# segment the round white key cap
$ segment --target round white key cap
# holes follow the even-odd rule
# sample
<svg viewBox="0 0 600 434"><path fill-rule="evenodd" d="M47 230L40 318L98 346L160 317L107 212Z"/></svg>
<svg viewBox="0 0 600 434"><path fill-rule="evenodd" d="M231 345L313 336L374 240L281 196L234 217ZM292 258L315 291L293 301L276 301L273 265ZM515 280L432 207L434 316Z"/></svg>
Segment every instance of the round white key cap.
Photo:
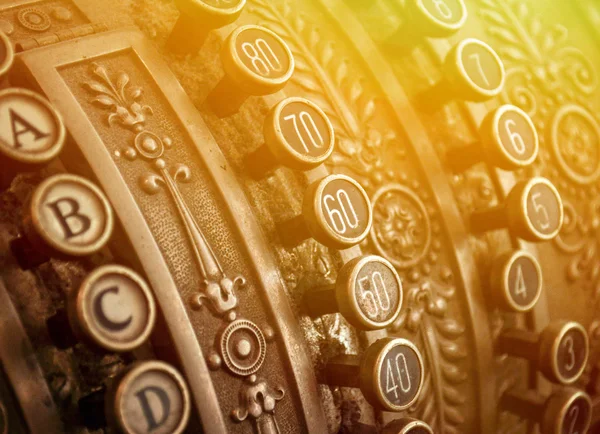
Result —
<svg viewBox="0 0 600 434"><path fill-rule="evenodd" d="M30 205L30 213L31 225L35 231L50 248L61 254L72 256L83 256L92 254L100 250L109 240L113 227L113 214L109 202L99 188L89 181L81 177L68 174L60 174L48 178L38 186L33 195Z"/></svg>
<svg viewBox="0 0 600 434"><path fill-rule="evenodd" d="M57 156L62 149L65 138L65 128L58 112L51 106L49 102L37 94L25 89L10 88L0 92L0 152L2 156L26 164L41 164L46 163Z"/></svg>
<svg viewBox="0 0 600 434"><path fill-rule="evenodd" d="M107 265L98 268L87 276L74 296L69 301L69 319L72 327L76 334L82 334L83 338L106 350L118 352L130 351L138 347L148 339L154 325L156 317L156 309L154 300L149 287L143 279L136 273L125 267L117 265Z"/></svg>
<svg viewBox="0 0 600 434"><path fill-rule="evenodd" d="M110 425L122 432L129 434L177 434L183 432L188 422L190 413L190 398L188 389L182 376L178 371L166 363L157 361L139 362L132 367L114 384L106 402L106 413Z"/></svg>

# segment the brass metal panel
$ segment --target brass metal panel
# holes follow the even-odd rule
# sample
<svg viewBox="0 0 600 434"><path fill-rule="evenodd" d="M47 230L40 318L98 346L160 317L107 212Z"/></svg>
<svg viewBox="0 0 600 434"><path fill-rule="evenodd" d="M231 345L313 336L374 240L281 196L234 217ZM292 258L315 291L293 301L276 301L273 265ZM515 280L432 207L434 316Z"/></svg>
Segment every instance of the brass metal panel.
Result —
<svg viewBox="0 0 600 434"><path fill-rule="evenodd" d="M162 61L138 33L123 30L25 53L19 57L15 81L27 76L29 84L39 88L68 118L67 124L74 146L79 146L90 167L90 172L105 190L154 290L206 429L234 432L245 429L243 424L235 423L230 415L235 409L245 420L246 402L232 408L243 388L251 395L254 381L262 381L278 403L274 423L287 432L317 432L325 426L319 408L314 408L302 398L315 396L314 380L280 285L280 278L267 253L257 256L257 251L265 248L243 198L211 136ZM244 375L258 374L258 380L249 379L247 383L227 372L228 359L221 360L215 349L222 343L223 328L234 319L241 324L250 320L269 343L258 342L259 351L267 353ZM69 155L63 162L70 168ZM218 378L219 387L210 386ZM209 373L207 363L215 372Z"/></svg>

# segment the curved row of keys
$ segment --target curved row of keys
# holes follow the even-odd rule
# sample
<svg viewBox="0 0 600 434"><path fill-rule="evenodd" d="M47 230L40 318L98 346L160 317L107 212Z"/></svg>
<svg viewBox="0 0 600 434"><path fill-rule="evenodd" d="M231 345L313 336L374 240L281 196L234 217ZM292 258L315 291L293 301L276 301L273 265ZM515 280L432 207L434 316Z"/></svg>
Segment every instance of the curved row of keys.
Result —
<svg viewBox="0 0 600 434"><path fill-rule="evenodd" d="M49 333L58 349L67 349L75 345L84 345L101 352L130 352L146 341L154 324L156 308L149 288L141 276L121 265L99 267L87 277L73 297L67 301L67 307L47 320ZM112 232L113 218L109 202L101 191L89 181L77 176L63 174L49 177L36 189L29 202L20 237L13 240L11 247L24 270L37 267L53 257L68 258L92 255L105 247ZM368 196L357 182L348 177L332 175L316 183L305 207L314 209L305 214L306 235L317 237L325 243L348 247L362 241L370 229L372 214ZM289 156L297 161L296 168L307 169L323 162L332 151L334 141L333 130L325 114L315 104L300 98L288 98L272 110L270 131L265 126L265 148L273 157L278 153L282 160ZM187 418L186 412L168 416L164 402L176 400L177 396L165 398L158 385L150 384L146 394L139 392L118 394L112 390L95 392L80 400L80 409L87 426L100 427L107 423L123 432L135 432L134 423L149 425L145 429L158 428L177 433ZM402 306L402 285L393 267L382 258L366 257L358 264L352 264L348 284L346 306L335 307L368 329L383 329L396 319ZM407 342L411 349L410 356L401 364L396 356L396 371L391 372L389 366L387 377L378 377L373 370L363 373L363 391L372 390L370 400L376 407L393 411L406 408L406 404L395 405L388 395L392 389L391 383L400 382L413 403L421 389L423 374L422 359L416 348ZM131 372L153 372L149 365L142 369L132 364L115 381L117 391L134 380L126 380ZM30 118L27 125L23 122L16 131L30 137L35 143L40 138L33 129L40 126ZM421 421L403 420L402 432L413 432L417 429L429 429ZM105 414L101 416L90 416L90 409L100 402L104 402ZM280 149L284 146L310 152L310 147L315 148L312 156ZM148 407L152 393L159 400L158 408ZM386 350L378 349L377 354L387 360ZM127 397L125 404L116 404L116 399ZM148 374L151 379L160 380L161 375ZM272 165L264 169L263 174L273 169ZM408 390L404 384L408 382L412 384ZM56 124L64 129L59 118ZM171 420L180 421L171 427ZM177 404L178 411L186 407ZM283 121L289 124L281 129ZM295 133L295 140L288 138Z"/></svg>

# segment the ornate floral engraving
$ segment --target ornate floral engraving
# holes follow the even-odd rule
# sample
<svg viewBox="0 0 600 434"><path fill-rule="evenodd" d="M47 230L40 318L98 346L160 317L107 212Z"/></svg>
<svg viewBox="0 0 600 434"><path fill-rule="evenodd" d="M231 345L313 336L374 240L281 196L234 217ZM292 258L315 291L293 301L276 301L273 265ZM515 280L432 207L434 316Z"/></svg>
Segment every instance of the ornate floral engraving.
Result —
<svg viewBox="0 0 600 434"><path fill-rule="evenodd" d="M556 160L562 173L573 182L585 185L593 183L600 178L600 128L598 123L588 111L580 106L569 104L561 107L555 115L552 121L551 139L550 143Z"/></svg>
<svg viewBox="0 0 600 434"><path fill-rule="evenodd" d="M393 326L393 330L405 329L416 334L422 340L423 355L428 363L423 388L417 403L411 411L419 409L420 417L429 422L435 432L442 432L450 434L460 433L464 419L460 407L466 402L458 387L467 379L467 373L457 368L456 363L466 358L467 354L458 339L464 335L465 327L449 315L448 302L455 296L455 288L451 285L452 275L449 269L443 269L442 274L442 282L427 281L415 286L407 288L405 306L401 315Z"/></svg>
<svg viewBox="0 0 600 434"><path fill-rule="evenodd" d="M499 53L507 66L507 80L505 86L505 99L521 107L533 116L539 111L545 111L543 106L549 100L553 104L559 104L565 101L574 99L576 94L590 95L596 88L598 80L596 72L588 59L581 51L567 44L568 32L564 26L556 24L549 29L544 28L538 16L531 13L530 6L524 0L480 0L482 6L480 14L489 24L487 28L489 33L501 42L498 47Z"/></svg>
<svg viewBox="0 0 600 434"><path fill-rule="evenodd" d="M391 131L382 132L370 126L376 110L375 98L368 95L363 88L362 79L349 71L347 59L336 55L334 43L322 39L318 30L300 14L294 13L289 3L285 3L279 8L270 2L263 0L253 0L249 9L263 20L266 25L286 40L293 53L295 62L295 72L291 80L303 89L306 94L325 111L335 128L337 141L334 153L328 162L331 166L348 170L367 189L379 185L390 174L384 170L384 151L388 149L401 148L395 133Z"/></svg>
<svg viewBox="0 0 600 434"><path fill-rule="evenodd" d="M167 149L173 146L172 138L161 137L145 129L147 117L153 114L152 108L139 102L143 94L142 87L129 87L130 77L126 72L118 72L115 83L104 66L92 64L91 73L95 79L85 83L85 87L96 96L90 102L112 112L106 117L109 126L118 125L135 133L133 144L125 149L124 155L129 161L139 157L148 163L151 171L140 178L140 186L147 194L157 194L163 187L167 190L176 207L191 245L199 271L204 279L203 288L192 298L192 308L200 308L205 300L214 314L231 322L222 333L219 346L220 356L210 356L209 363L213 369L221 368L221 359L232 374L246 378L240 397L241 406L234 411L234 420L241 422L251 415L260 433L279 433L274 413L276 402L284 397L284 389L278 389L276 394L264 380L258 381L254 373L261 368L266 356L266 340L260 328L250 320L236 318L235 308L239 305L236 291L247 283L242 275L232 279L227 276L211 246L190 210L177 184L191 182L191 171L187 165L179 163L170 167L164 155Z"/></svg>
<svg viewBox="0 0 600 434"><path fill-rule="evenodd" d="M595 111L586 100L597 89L598 77L596 69L579 49L569 45L567 29L558 23L546 30L538 16L532 13L529 4L522 0L480 0L482 5L481 16L489 23L488 32L501 42L500 52L507 69L507 80L504 96L505 100L521 107L531 115L537 127L542 145L549 139L549 147L541 146L539 157L534 171L549 177L559 188L565 207L566 219L560 235L554 241L554 246L571 257L564 272L568 282L576 283L578 288L593 287L592 292L598 301L600 282L598 248L600 234L597 230L598 212L595 201L600 177L600 132Z"/></svg>
<svg viewBox="0 0 600 434"><path fill-rule="evenodd" d="M590 291L593 300L600 300L600 261L597 256L600 251L600 199L596 198L587 204L587 212L583 215L577 213L572 203L563 199L565 218L561 232L554 242L555 246L562 252L571 257L566 270L567 282L576 283L579 288Z"/></svg>
<svg viewBox="0 0 600 434"><path fill-rule="evenodd" d="M267 384L265 380L257 378L257 375L252 375L246 379L240 392L240 406L232 411L232 418L239 423L251 417L254 422L256 430L259 434L276 434L281 433L274 415L276 403L284 397L285 391L280 388L274 389Z"/></svg>
<svg viewBox="0 0 600 434"><path fill-rule="evenodd" d="M305 94L325 111L333 123L337 138L336 149L328 163L334 171L348 172L359 181L370 194L375 207L374 223L369 246L400 268L407 268L408 281L415 283L428 279L433 265L437 263L441 244L439 238L439 223L433 221L432 216L435 211L424 205L427 195L426 189L420 187L419 182L398 171L395 162L405 159L407 154L404 145L393 130L381 130L374 127L378 107L376 101L363 87L361 77L350 69L348 60L336 53L335 44L323 38L320 31L305 16L295 11L293 2L283 0L277 4L264 0L251 0L249 10L263 20L263 24L284 38L294 55L297 67L291 81L301 88ZM428 384L437 398L421 401L416 410L425 415L427 421L433 421L436 428L445 424L456 432L460 432L463 421L459 414L464 401L454 389L446 386L441 374ZM459 365L461 358L447 359L447 370L457 383L464 382L467 377ZM438 345L434 337L429 341L434 351L428 359L428 370L437 364ZM434 321L424 321L421 329L423 336L436 335ZM464 337L462 331L452 343L459 353L463 351ZM399 181L403 184L386 191L384 186ZM340 338L339 342L344 343L348 339Z"/></svg>
<svg viewBox="0 0 600 434"><path fill-rule="evenodd" d="M221 316L236 308L238 301L236 290L245 285L245 278L239 275L231 280L225 273L210 245L190 211L178 187L178 182L189 182L191 178L190 168L183 164L176 164L171 171L167 162L163 157L166 148L173 146L169 137L162 139L152 132L144 130L147 115L152 115L152 109L138 102L143 93L141 88L128 86L130 80L128 74L120 71L114 84L103 66L93 64L91 73L97 78L84 85L97 96L91 102L111 110L107 120L111 126L116 123L136 133L133 147L129 147L125 152L127 159L134 159L138 156L149 162L153 172L143 176L140 181L142 189L151 195L157 193L161 187L165 187L176 205L191 244L198 267L204 279L203 287L193 300L194 306L199 309L205 299L214 313ZM236 316L231 314L232 319Z"/></svg>
<svg viewBox="0 0 600 434"><path fill-rule="evenodd" d="M431 239L431 230L429 218L424 205L418 196L408 188L397 184L389 184L376 191L371 200L374 214L374 224L370 235L372 243L379 254L386 257L398 268L407 268L415 265L420 262L428 251Z"/></svg>

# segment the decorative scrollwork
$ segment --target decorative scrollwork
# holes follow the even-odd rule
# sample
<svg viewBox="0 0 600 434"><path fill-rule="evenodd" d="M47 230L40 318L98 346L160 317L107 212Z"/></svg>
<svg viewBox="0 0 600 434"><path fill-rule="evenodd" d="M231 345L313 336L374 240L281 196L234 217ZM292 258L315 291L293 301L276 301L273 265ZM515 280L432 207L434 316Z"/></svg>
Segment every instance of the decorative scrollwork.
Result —
<svg viewBox="0 0 600 434"><path fill-rule="evenodd" d="M147 116L153 114L152 108L138 102L142 95L141 87L129 87L130 78L126 72L119 72L115 83L110 77L105 67L93 63L91 74L96 78L83 85L96 96L91 100L92 104L112 111L107 118L109 126L117 124L135 133L133 145L115 153L118 158L123 154L130 161L139 157L149 164L150 172L140 177L140 188L148 194L156 194L165 188L175 205L191 245L198 268L203 279L200 291L192 296L192 308L200 309L206 301L213 313L231 322L222 333L219 346L221 357L213 353L208 360L211 369L219 369L222 361L229 371L235 375L248 376L240 393L241 407L234 411L234 419L239 422L250 416L254 419L259 432L278 433L277 422L274 416L275 403L284 397L284 389L278 389L276 394L263 380L258 381L254 373L261 368L266 356L266 340L260 328L250 320L238 319L234 309L238 306L237 291L247 283L243 276L229 277L226 273L187 204L178 184L191 182L193 176L187 164L179 163L170 166L165 156L166 150L174 146L171 137L161 137L145 128ZM272 340L273 332L269 327L267 335Z"/></svg>
<svg viewBox="0 0 600 434"><path fill-rule="evenodd" d="M551 146L560 170L565 176L576 183L585 185L595 183L600 177L600 128L597 122L587 110L577 105L565 105L559 109L552 120L551 133Z"/></svg>
<svg viewBox="0 0 600 434"><path fill-rule="evenodd" d="M452 279L452 274L448 268L442 272L442 282L428 281L408 289L403 312L393 326L393 330L405 329L420 336L424 350L423 354L428 363L423 388L418 401L412 410L420 409L420 417L429 422L435 432L460 433L464 418L460 410L465 401L458 388L469 376L456 365L467 357L462 338L465 331L464 326L448 314L448 303L455 293L455 288L449 284Z"/></svg>
<svg viewBox="0 0 600 434"><path fill-rule="evenodd" d="M568 45L568 30L558 23L548 29L544 28L539 17L531 13L530 6L524 0L480 0L482 7L479 14L488 22L487 31L499 41L499 53L507 66L507 77L504 96L506 100L519 106L533 116L549 100L554 104L560 104L568 100L573 100L576 94L589 96L597 87L598 77L592 64L580 50Z"/></svg>
<svg viewBox="0 0 600 434"><path fill-rule="evenodd" d="M592 299L596 302L600 300L600 262L598 255L600 248L600 199L596 198L588 204L586 214L582 215L578 213L572 203L563 199L565 217L563 227L559 235L554 241L554 245L563 253L568 254L570 258L566 270L567 281L578 285L583 290L591 290Z"/></svg>
<svg viewBox="0 0 600 434"><path fill-rule="evenodd" d="M109 77L106 68L97 64L92 64L92 72L98 79L85 83L86 88L97 95L91 102L97 105L115 110L108 117L108 122L111 126L115 121L123 126L137 132L141 131L146 120L146 116L153 113L151 108L146 105L141 105L138 101L141 97L143 92L141 87L129 87L128 85L130 80L129 75L124 72L119 73L116 83Z"/></svg>
<svg viewBox="0 0 600 434"><path fill-rule="evenodd" d="M228 277L190 210L177 184L191 182L191 170L184 164L176 164L171 171L163 156L165 149L173 146L172 140L168 137L161 138L153 132L143 130L148 116L153 114L151 107L138 103L143 93L141 87L129 87L130 77L126 72L119 72L115 82L110 78L105 67L97 64L92 64L91 74L97 78L85 83L85 87L97 96L90 102L113 111L107 118L110 126L116 123L136 133L133 146L126 149L124 153L126 158L132 160L140 156L151 165L153 171L141 177L140 182L141 187L147 194L157 194L164 186L170 195L176 206L192 246L195 258L203 278L203 287L192 299L192 306L198 310L206 299L212 311L218 315L229 313L229 320L235 319L234 310L239 302L235 291L244 286L246 282L244 276Z"/></svg>
<svg viewBox="0 0 600 434"><path fill-rule="evenodd" d="M251 321L242 319L232 322L225 330L221 336L221 341L220 345L222 358L227 368L235 374L244 376L252 374L258 371L262 365L266 356L266 341L259 327Z"/></svg>
<svg viewBox="0 0 600 434"><path fill-rule="evenodd" d="M423 203L415 193L406 187L396 184L388 184L377 191L371 199L374 215L374 224L370 235L372 243L379 254L385 257L398 268L407 268L413 266L421 261L428 251L431 239L431 226L428 214Z"/></svg>
<svg viewBox="0 0 600 434"><path fill-rule="evenodd" d="M239 422L245 421L249 417L253 419L256 429L259 434L276 434L281 433L274 415L277 401L281 400L285 395L285 391L281 388L274 389L263 379L259 379L256 375L252 375L245 380L239 396L240 405L232 411L232 417L234 421Z"/></svg>
<svg viewBox="0 0 600 434"><path fill-rule="evenodd" d="M350 72L347 59L336 55L335 46L333 42L322 39L319 30L306 20L304 16L295 12L288 2L284 2L279 8L267 0L252 0L250 10L264 21L263 23L285 39L294 55L295 69L292 81L303 89L310 98L322 108L334 125L337 142L334 153L328 163L332 167L348 169L366 189L380 185L388 173L384 168L384 149L399 148L398 139L393 131L382 132L369 125L375 114L377 108L375 98L367 94L362 84L362 78Z"/></svg>

